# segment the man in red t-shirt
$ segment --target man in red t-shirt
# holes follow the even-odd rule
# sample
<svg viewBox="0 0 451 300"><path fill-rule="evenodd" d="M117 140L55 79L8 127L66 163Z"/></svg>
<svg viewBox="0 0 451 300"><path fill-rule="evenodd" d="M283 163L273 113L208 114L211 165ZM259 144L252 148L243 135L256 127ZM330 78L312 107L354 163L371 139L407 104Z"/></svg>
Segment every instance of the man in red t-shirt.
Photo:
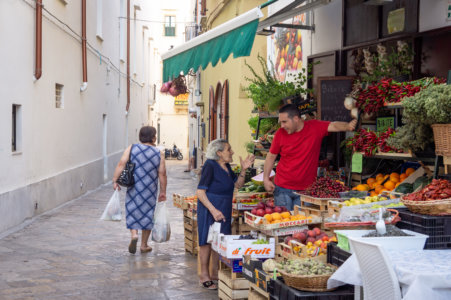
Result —
<svg viewBox="0 0 451 300"><path fill-rule="evenodd" d="M274 192L275 204L278 206L285 206L288 210L292 210L295 204L300 205L300 197L293 192L304 190L315 181L317 174L317 170L322 139L330 132L354 131L357 122L355 119L350 122L334 122L315 120L304 121L300 116L298 108L295 105L289 104L282 107L279 111L279 120L281 127L275 134L270 150L267 155L264 166L264 183L265 189L269 192ZM270 180L269 175L274 166L275 160L280 153L280 160L278 164L275 180L275 184Z"/></svg>

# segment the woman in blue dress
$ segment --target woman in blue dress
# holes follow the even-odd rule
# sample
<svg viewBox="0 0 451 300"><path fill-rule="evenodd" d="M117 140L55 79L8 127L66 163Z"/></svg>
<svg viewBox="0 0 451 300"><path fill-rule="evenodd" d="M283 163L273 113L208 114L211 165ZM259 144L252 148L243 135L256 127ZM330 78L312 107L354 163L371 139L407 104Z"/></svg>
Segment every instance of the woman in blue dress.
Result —
<svg viewBox="0 0 451 300"><path fill-rule="evenodd" d="M166 192L167 180L164 156L160 152L155 146L156 136L156 128L149 126L145 126L140 129L139 136L140 143L129 146L124 152L115 170L113 177L113 188L120 190L120 186L116 182L129 158L135 165L133 173L135 184L131 187L127 188L127 192L125 201L126 215L126 225L131 233L131 241L129 245L129 252L133 254L136 253L138 238L138 230L142 230L140 251L143 253L149 252L153 249L147 244L153 225L154 212L158 194L158 202L166 201ZM158 183L160 187L159 195L158 193Z"/></svg>
<svg viewBox="0 0 451 300"><path fill-rule="evenodd" d="M231 234L231 221L233 192L234 188L239 188L243 186L246 169L252 165L254 160L254 156L248 156L244 161L240 156L241 171L238 178L229 165L233 161L232 157L234 153L230 145L226 140L218 139L211 142L207 147L206 160L202 169L201 177L197 191L198 200L197 215L198 228L199 256L201 266L201 270L199 278L201 286L208 289L217 289L217 285L212 281L218 279L218 272L219 258L217 253L211 250L211 245L207 243L207 239L209 228L215 221L221 221L221 233L226 234ZM212 264L212 274L209 273L209 269L210 255Z"/></svg>

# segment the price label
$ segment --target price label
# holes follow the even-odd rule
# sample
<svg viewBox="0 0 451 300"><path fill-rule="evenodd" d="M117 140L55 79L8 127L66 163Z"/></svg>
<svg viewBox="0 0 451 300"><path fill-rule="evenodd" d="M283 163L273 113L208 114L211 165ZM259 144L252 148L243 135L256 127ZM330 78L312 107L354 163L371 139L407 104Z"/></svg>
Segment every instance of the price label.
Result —
<svg viewBox="0 0 451 300"><path fill-rule="evenodd" d="M387 131L388 128L390 128L394 129L395 127L395 118L394 116L390 116L388 117L378 117L376 120L376 131L379 132L383 132Z"/></svg>
<svg viewBox="0 0 451 300"><path fill-rule="evenodd" d="M352 157L352 170L350 170L354 173L360 173L362 172L363 158L363 154L361 153L354 153Z"/></svg>

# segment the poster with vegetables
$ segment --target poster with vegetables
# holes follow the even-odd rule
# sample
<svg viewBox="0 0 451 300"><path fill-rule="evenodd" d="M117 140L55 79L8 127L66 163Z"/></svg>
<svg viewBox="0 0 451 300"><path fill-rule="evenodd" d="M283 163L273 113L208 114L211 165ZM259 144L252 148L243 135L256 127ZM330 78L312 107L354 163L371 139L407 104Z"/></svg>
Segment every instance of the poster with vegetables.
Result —
<svg viewBox="0 0 451 300"><path fill-rule="evenodd" d="M294 77L292 76L288 76L288 74L297 74L303 67L302 55L303 51L302 44L302 31L298 29L282 28L275 28L275 33L268 38L268 64L269 66L273 65L277 77L283 82ZM306 21L306 15L303 14L286 21L285 23L305 25Z"/></svg>

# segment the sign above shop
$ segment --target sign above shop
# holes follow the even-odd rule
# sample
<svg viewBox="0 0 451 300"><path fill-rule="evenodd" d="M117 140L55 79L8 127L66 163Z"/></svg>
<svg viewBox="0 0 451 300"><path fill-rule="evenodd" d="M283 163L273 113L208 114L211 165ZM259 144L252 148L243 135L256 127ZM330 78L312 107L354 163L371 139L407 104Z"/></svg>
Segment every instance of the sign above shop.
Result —
<svg viewBox="0 0 451 300"><path fill-rule="evenodd" d="M188 103L189 93L184 93L186 94L181 94L176 97L175 96L175 100L174 104L177 105L188 105Z"/></svg>

